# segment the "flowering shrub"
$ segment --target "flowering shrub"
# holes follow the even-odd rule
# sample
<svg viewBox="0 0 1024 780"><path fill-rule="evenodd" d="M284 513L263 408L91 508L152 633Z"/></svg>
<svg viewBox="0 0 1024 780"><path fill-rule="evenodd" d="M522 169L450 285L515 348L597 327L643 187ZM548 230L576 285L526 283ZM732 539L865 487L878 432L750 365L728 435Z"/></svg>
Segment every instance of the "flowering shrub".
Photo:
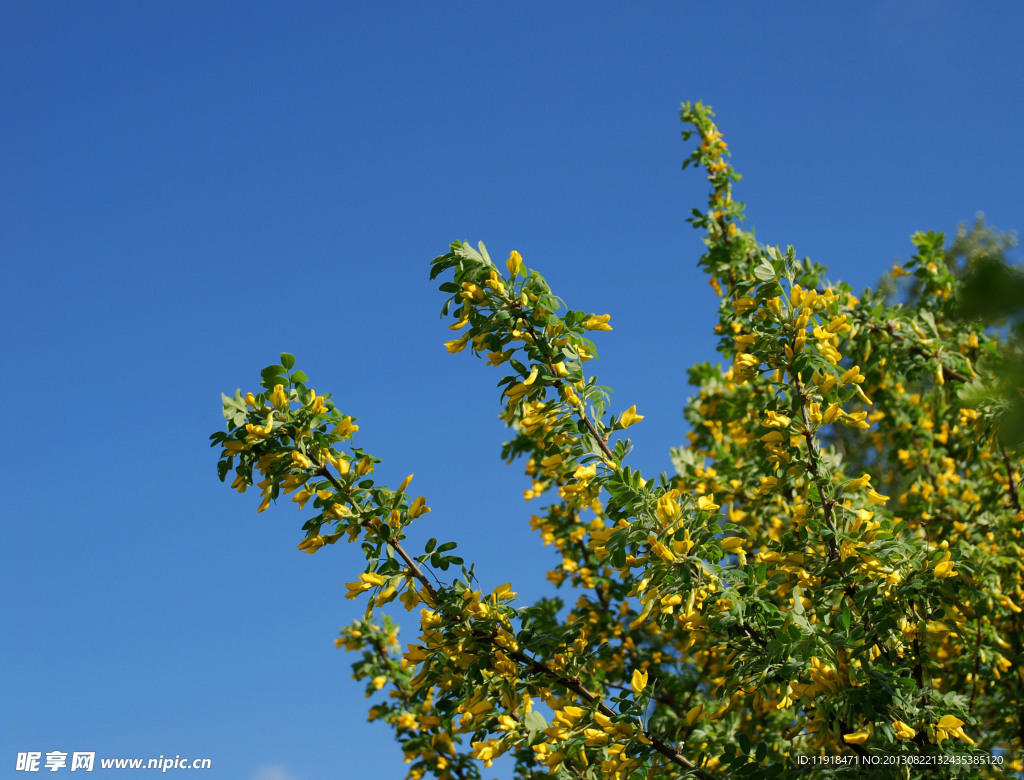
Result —
<svg viewBox="0 0 1024 780"><path fill-rule="evenodd" d="M227 429L211 438L220 451L219 474L241 493L255 484L261 512L283 494L309 512L299 549L311 554L342 539L360 544L368 565L348 586L349 597L367 600L367 617L342 630L336 644L359 654L354 676L388 696L373 703L369 718L390 724L410 766L409 777L476 778L502 754L513 757L516 777L613 778L838 776L870 767L876 777L1002 777L1021 770L1024 747L1024 607L1020 442L1002 433L1001 422L1018 399L990 391L1018 357L1009 332L963 311L963 290L970 277L938 233L914 235L915 255L886 280L887 290L853 295L848 286L827 284L824 268L787 250L761 246L741 226L744 207L731 196L736 175L709 107L683 105L684 138L699 142L685 164L704 168L711 185L709 206L690 220L707 235L701 263L721 300L716 331L727 364L692 368L688 443L670 453L675 474L646 478L629 463L630 443L621 433L644 419L635 406L608 414L606 393L586 371L597 352L589 335L612 329L610 317L566 308L515 250L501 266L480 249L458 242L431 264L452 321L448 352L471 350L508 375L501 381L504 420L513 432L501 455L522 458L531 483L525 498L552 500L531 523L558 555L548 579L576 597L567 611L557 599L521 607L508 584L483 593L452 542L429 541L421 553L406 548L406 528L430 509L409 491L412 476L393 489L374 482L375 457L353 443L360 426L313 390L290 354L262 371L261 392L223 398ZM419 637L402 647L390 618L374 611L395 600L419 615ZM906 300L893 299L902 276Z"/></svg>

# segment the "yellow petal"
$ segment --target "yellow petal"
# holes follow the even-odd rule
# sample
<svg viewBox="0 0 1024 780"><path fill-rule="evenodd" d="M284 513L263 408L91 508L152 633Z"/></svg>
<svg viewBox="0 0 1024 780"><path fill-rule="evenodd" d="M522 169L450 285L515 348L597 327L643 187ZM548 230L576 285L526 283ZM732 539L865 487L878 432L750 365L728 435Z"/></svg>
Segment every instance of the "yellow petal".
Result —
<svg viewBox="0 0 1024 780"><path fill-rule="evenodd" d="M866 729L862 729L855 732L843 735L843 740L849 744L863 745L868 739L870 735Z"/></svg>
<svg viewBox="0 0 1024 780"><path fill-rule="evenodd" d="M698 509L701 511L705 511L712 512L720 508L720 505L714 504L714 494L709 494L704 496L699 497L697 503Z"/></svg>
<svg viewBox="0 0 1024 780"><path fill-rule="evenodd" d="M897 736L901 739L913 739L916 735L916 731L900 720L895 720L892 724Z"/></svg>
<svg viewBox="0 0 1024 780"><path fill-rule="evenodd" d="M631 679L631 687L634 695L640 695L647 685L648 679L648 673L640 670L634 670Z"/></svg>
<svg viewBox="0 0 1024 780"><path fill-rule="evenodd" d="M941 717L938 722L938 726L943 729L948 731L952 731L961 727L965 724L963 721L951 715L946 715Z"/></svg>
<svg viewBox="0 0 1024 780"><path fill-rule="evenodd" d="M643 420L644 416L637 414L635 405L633 405L623 413L619 420L619 424L623 430L624 429L634 424Z"/></svg>
<svg viewBox="0 0 1024 780"><path fill-rule="evenodd" d="M513 279L517 277L522 267L523 261L519 252L515 250L512 250L506 263L509 273Z"/></svg>

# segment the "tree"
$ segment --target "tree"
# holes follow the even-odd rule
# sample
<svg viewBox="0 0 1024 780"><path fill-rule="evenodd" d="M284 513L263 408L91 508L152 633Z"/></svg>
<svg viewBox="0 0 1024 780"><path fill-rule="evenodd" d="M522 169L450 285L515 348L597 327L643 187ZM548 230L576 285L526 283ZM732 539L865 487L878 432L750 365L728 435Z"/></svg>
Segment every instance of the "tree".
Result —
<svg viewBox="0 0 1024 780"><path fill-rule="evenodd" d="M1024 618L1020 441L1000 436L1002 414L1012 403L996 392L1008 335L971 310L970 274L962 271L941 233L915 234L916 255L892 272L887 289L854 296L846 284L828 285L823 267L788 250L762 246L740 227L744 206L731 197L736 175L709 107L683 104L684 138L700 142L684 164L703 167L711 184L709 205L690 219L707 237L701 263L721 301L716 329L727 366L699 364L690 371L689 442L671 453L675 474L648 479L629 464L630 442L621 433L644 419L635 406L609 415L607 394L585 371L597 352L587 333L611 330L610 317L567 309L515 250L499 268L485 250L459 242L431 263L457 336L445 344L451 354L470 349L509 374L501 381L504 419L513 432L501 455L523 458L532 483L527 498L558 497L531 522L560 560L548 577L577 598L567 610L559 598L519 607L509 584L484 594L452 543L430 540L420 554L405 548L406 528L430 508L408 493L411 477L392 490L373 481L374 456L353 444L356 420L313 391L290 354L262 371L261 392L223 396L227 430L211 436L221 453L219 474L241 492L256 482L263 510L282 494L313 508L299 549L311 554L342 539L361 544L368 566L348 587L350 597L368 599L367 617L344 629L336 644L359 654L354 670L370 692L388 690L369 715L392 726L415 777L475 778L501 754L514 756L517 777L610 778L840 776L869 767L877 777L1002 777L1021 770L1024 757ZM419 641L401 648L392 619L375 611L396 599L421 615ZM902 304L892 297L902 277L913 282Z"/></svg>

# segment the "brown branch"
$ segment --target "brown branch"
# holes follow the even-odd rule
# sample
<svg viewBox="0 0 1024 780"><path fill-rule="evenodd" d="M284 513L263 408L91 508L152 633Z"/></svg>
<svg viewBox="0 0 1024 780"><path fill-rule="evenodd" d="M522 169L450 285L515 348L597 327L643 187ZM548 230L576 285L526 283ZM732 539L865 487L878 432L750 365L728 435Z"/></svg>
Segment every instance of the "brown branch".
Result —
<svg viewBox="0 0 1024 780"><path fill-rule="evenodd" d="M998 433L996 439L1000 454L1007 471L1009 493L1011 505L1018 513L1022 511L1022 508L1018 493L1017 482L1017 477L1005 448L1001 442L998 441Z"/></svg>
<svg viewBox="0 0 1024 780"><path fill-rule="evenodd" d="M492 636L474 633L474 637L502 651L535 674L543 676L572 691L589 703L597 703L599 710L609 718L618 715L601 701L599 697L586 689L577 677L568 678L559 674L542 663L518 651L509 651L497 646ZM678 752L644 730L644 734L656 750L664 755L674 763L686 769L694 771L703 780L712 780L712 776L701 770L691 761ZM387 543L402 559L408 567L411 574L421 583L432 599L436 598L437 592L416 563L395 539L388 539ZM329 480L339 493L347 495L348 491L327 469L324 465L314 461L318 468L317 472Z"/></svg>
<svg viewBox="0 0 1024 780"><path fill-rule="evenodd" d="M553 371L552 357L544 347L544 343L538 336L531 322L519 308L512 308L512 315L524 323L534 343L541 352L545 362L545 366ZM600 448L610 462L614 465L614 456L608 445L606 438L600 436L586 413L585 404L577 413L597 442ZM551 385L557 389L564 384L557 378Z"/></svg>
<svg viewBox="0 0 1024 780"><path fill-rule="evenodd" d="M404 561L409 571L422 585L432 599L436 597L437 592L419 566L405 551L398 542L388 538L387 543ZM335 478L323 464L311 458L312 463L317 466L317 473L329 480L340 494L349 495L349 490ZM366 527L367 523L362 523L362 527Z"/></svg>
<svg viewBox="0 0 1024 780"><path fill-rule="evenodd" d="M807 398L798 375L790 372L796 387L797 393L800 400L800 409L804 427L803 434L809 450L809 458L806 465L818 490L825 522L832 534L828 540L829 558L832 562L839 560L840 554L835 542L835 535L836 529L832 511L835 502L826 497L821 481L824 477L819 473L818 464L819 455L815 446L814 435L806 403Z"/></svg>
<svg viewBox="0 0 1024 780"><path fill-rule="evenodd" d="M380 657L388 671L392 671L393 660L379 641L373 641L372 643L379 657ZM392 683L403 699L407 707L412 705L412 692L403 685L399 684L397 680L392 679Z"/></svg>
<svg viewBox="0 0 1024 780"><path fill-rule="evenodd" d="M596 704L599 711L610 718L617 717L617 713L601 701L600 697L586 689L578 677L567 677L559 675L544 664L517 651L507 653L510 657L529 669L531 673L553 679L558 684L576 694L589 704ZM703 780L712 780L713 776L702 770L694 763L644 729L644 736L656 750L677 765L692 771Z"/></svg>

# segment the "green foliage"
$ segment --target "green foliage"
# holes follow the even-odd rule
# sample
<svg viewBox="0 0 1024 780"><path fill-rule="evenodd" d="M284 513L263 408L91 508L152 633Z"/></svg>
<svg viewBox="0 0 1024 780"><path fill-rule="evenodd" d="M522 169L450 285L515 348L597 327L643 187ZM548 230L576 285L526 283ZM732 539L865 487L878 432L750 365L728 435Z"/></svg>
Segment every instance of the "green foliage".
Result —
<svg viewBox="0 0 1024 780"><path fill-rule="evenodd" d="M352 443L359 426L312 390L290 354L261 373L261 393L223 397L227 429L210 437L221 452L219 475L241 492L256 483L262 511L283 494L314 507L299 548L310 554L343 538L361 544L368 566L348 587L350 599L368 595L367 617L342 630L338 645L360 654L352 669L371 694L388 689L369 714L391 725L410 765L409 777L475 778L501 754L513 757L517 778L548 776L579 779L839 777L869 770L873 778L1005 777L1024 768L1024 513L1020 503L1022 272L1005 264L1006 241L979 225L947 246L942 233L914 234L915 256L858 297L845 284L826 284L827 270L789 248L764 247L740 227L744 206L731 198L736 174L709 108L699 103L683 105L684 139L700 142L683 165L705 169L711 188L707 209L694 209L691 223L706 233L707 250L699 261L720 299L716 331L725 365L695 365L685 415L693 430L671 457L674 473L646 479L629 461L632 444L621 433L644 419L635 406L610 413L608 391L586 370L597 352L587 333L611 330L610 317L569 309L515 250L499 268L484 246L457 242L431 264L457 337L444 344L450 354L467 350L505 372L498 385L510 436L501 456L525 460L528 500L553 499L530 523L558 555L547 579L575 596L519 606L509 584L484 593L452 543L430 539L419 555L405 549L406 528L429 508L406 495L412 475L393 491L371 478L376 458ZM402 648L390 618L376 611L398 598L409 611L421 607L418 640Z"/></svg>

